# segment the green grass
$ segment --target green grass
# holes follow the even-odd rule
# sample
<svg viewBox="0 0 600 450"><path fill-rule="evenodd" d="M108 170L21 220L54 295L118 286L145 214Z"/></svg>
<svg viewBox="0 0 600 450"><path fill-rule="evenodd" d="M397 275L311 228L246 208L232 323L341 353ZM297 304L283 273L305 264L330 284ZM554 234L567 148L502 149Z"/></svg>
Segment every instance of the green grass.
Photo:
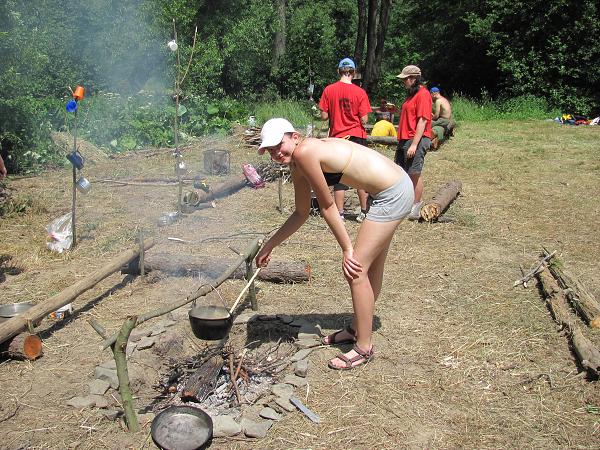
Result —
<svg viewBox="0 0 600 450"><path fill-rule="evenodd" d="M301 102L281 100L274 103L262 103L256 106L255 115L257 121L257 125L261 126L265 122L271 118L280 117L287 119L296 127L303 127L310 123L312 119L310 107L307 102Z"/></svg>
<svg viewBox="0 0 600 450"><path fill-rule="evenodd" d="M549 107L545 99L531 95L526 95L518 97L494 101L490 99L474 100L460 96L455 96L452 101L453 113L457 122L465 121L478 122L493 120L541 120L556 117L560 115L559 111Z"/></svg>

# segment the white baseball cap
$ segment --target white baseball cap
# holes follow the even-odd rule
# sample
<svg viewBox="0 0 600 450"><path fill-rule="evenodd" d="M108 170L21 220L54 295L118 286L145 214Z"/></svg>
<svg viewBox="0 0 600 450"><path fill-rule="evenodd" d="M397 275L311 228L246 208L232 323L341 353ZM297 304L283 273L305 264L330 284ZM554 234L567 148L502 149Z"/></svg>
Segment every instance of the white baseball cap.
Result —
<svg viewBox="0 0 600 450"><path fill-rule="evenodd" d="M263 126L261 132L261 143L257 152L261 155L264 154L266 147L272 147L278 145L283 139L285 133L292 133L296 131L291 123L287 120L283 118L274 118L267 121Z"/></svg>

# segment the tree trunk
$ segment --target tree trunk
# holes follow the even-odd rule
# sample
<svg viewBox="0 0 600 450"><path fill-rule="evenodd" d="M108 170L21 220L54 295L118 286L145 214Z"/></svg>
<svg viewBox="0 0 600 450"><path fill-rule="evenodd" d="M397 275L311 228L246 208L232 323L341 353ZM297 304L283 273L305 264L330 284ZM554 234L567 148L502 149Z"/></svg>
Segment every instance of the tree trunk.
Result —
<svg viewBox="0 0 600 450"><path fill-rule="evenodd" d="M367 17L366 0L357 0L358 8L358 25L357 36L355 45L354 58L355 63L360 73L364 73L363 55L364 53L365 38L367 29Z"/></svg>
<svg viewBox="0 0 600 450"><path fill-rule="evenodd" d="M384 47L389 21L389 11L393 0L381 0L376 42L375 57L369 84L365 88L369 92L374 92L376 91L380 75L381 64L383 59Z"/></svg>
<svg viewBox="0 0 600 450"><path fill-rule="evenodd" d="M34 323L54 311L71 302L81 294L94 286L99 282L113 273L121 269L121 267L139 255L140 249L138 245L134 248L126 251L115 257L107 264L81 280L59 293L43 302L37 304L28 310L0 324L0 343L4 342L27 328L29 323ZM148 239L145 244L144 250L151 248L155 243L153 239Z"/></svg>
<svg viewBox="0 0 600 450"><path fill-rule="evenodd" d="M271 70L271 74L275 74L279 70L280 62L286 51L286 0L277 0L277 26L274 38L274 45Z"/></svg>
<svg viewBox="0 0 600 450"><path fill-rule="evenodd" d="M159 253L146 254L144 263L146 273L153 270L163 272L172 276L187 276L196 278L203 277L215 279L234 263L234 259L207 257L194 255ZM263 268L257 277L259 280L277 283L296 283L310 281L311 268L308 264L303 262L271 261L267 267ZM140 273L139 262L137 258L121 269L121 274L132 274L136 275ZM246 267L238 267L229 278L242 279L246 277Z"/></svg>
<svg viewBox="0 0 600 450"><path fill-rule="evenodd" d="M43 355L41 339L37 335L26 333L22 333L6 341L0 345L0 355L5 356L10 359L23 360L34 360Z"/></svg>
<svg viewBox="0 0 600 450"><path fill-rule="evenodd" d="M447 208L450 204L458 195L462 187L462 183L456 180L447 183L443 186L442 186L431 200L427 202L421 207L420 214L421 218L430 222L435 221Z"/></svg>
<svg viewBox="0 0 600 450"><path fill-rule="evenodd" d="M365 68L363 79L363 87L370 95L370 86L372 83L375 61L375 52L377 44L377 0L369 0L368 8L367 29L367 52Z"/></svg>

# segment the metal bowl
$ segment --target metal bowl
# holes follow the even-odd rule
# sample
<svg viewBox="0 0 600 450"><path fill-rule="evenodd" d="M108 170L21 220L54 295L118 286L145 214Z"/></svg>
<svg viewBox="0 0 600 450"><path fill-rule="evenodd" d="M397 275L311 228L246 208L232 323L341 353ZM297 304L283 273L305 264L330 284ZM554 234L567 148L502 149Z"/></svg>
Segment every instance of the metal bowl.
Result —
<svg viewBox="0 0 600 450"><path fill-rule="evenodd" d="M151 428L151 434L154 441L159 448L166 450L193 450L209 448L213 435L213 423L211 417L201 409L182 405L180 406L172 406L162 411L154 418Z"/></svg>
<svg viewBox="0 0 600 450"><path fill-rule="evenodd" d="M25 302L15 303L3 305L0 305L0 317L7 318L11 318L16 316L26 311L35 305L33 303Z"/></svg>

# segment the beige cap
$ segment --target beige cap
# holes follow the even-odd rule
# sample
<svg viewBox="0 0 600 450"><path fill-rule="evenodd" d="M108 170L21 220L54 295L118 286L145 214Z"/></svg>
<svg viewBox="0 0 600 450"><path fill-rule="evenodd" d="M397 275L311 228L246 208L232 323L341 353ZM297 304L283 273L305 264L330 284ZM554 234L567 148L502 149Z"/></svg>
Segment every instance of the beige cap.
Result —
<svg viewBox="0 0 600 450"><path fill-rule="evenodd" d="M420 76L421 72L420 68L414 65L410 65L403 68L402 71L397 77L402 79L406 78L410 76Z"/></svg>

